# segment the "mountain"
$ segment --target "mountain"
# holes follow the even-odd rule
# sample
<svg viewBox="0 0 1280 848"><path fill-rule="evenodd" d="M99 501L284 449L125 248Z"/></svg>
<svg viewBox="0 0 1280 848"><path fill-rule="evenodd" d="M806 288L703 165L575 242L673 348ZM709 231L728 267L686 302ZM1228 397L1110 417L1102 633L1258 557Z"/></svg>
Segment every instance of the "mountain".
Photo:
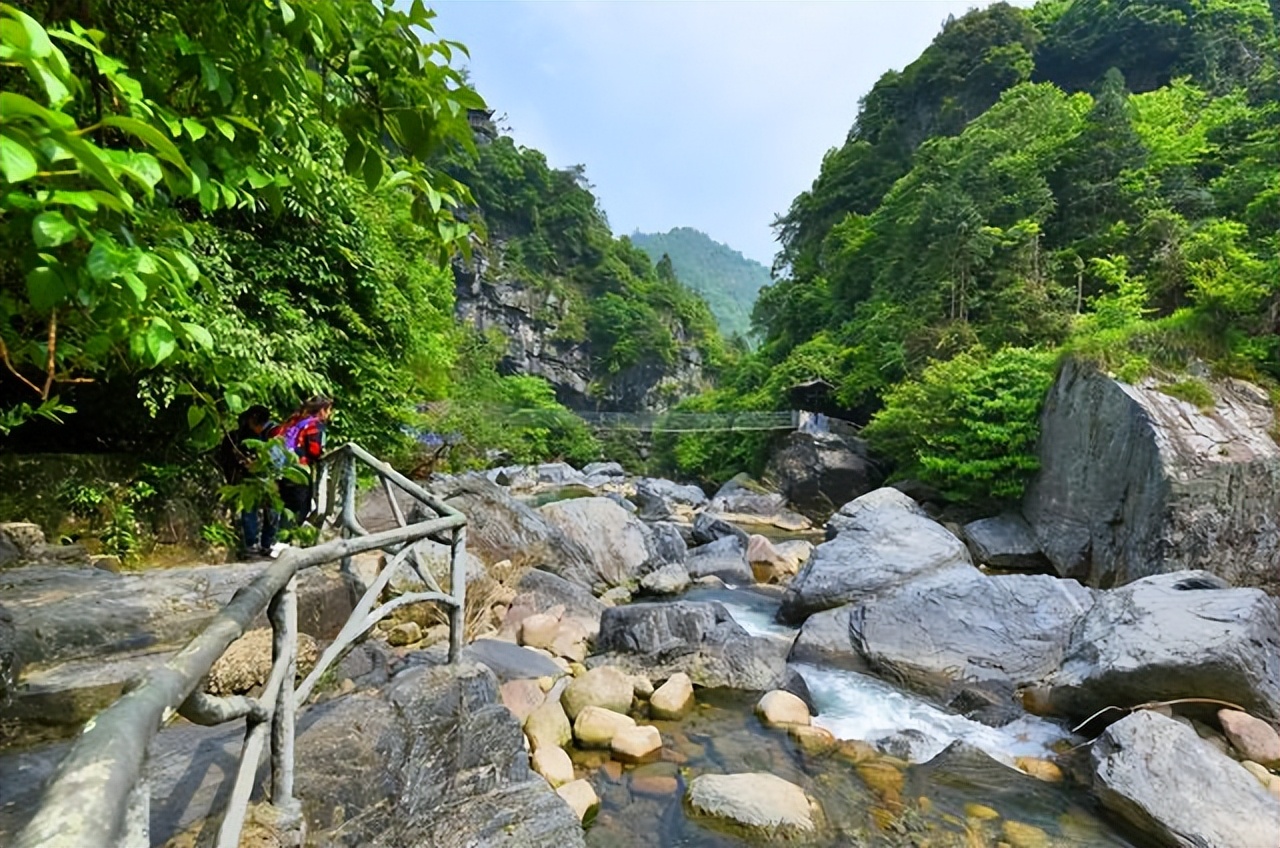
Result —
<svg viewBox="0 0 1280 848"><path fill-rule="evenodd" d="M679 280L702 296L708 303L724 337L740 335L746 338L750 330L750 318L752 307L760 290L772 281L768 268L693 228L679 226L664 234L633 233L630 240L657 264L664 254L668 255Z"/></svg>

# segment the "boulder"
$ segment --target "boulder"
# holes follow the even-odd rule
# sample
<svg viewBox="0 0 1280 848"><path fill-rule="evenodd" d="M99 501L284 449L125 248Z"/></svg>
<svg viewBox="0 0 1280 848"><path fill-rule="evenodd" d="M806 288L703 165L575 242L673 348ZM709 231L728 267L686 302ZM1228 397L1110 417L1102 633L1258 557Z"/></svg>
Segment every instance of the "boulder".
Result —
<svg viewBox="0 0 1280 848"><path fill-rule="evenodd" d="M793 642L788 659L788 663L804 663L828 666L848 670L864 672L868 671L867 665L853 643L850 627L850 605L815 613L807 618Z"/></svg>
<svg viewBox="0 0 1280 848"><path fill-rule="evenodd" d="M1022 509L1044 551L1059 573L1099 586L1120 585L1148 575L1197 568L1218 574L1233 585L1257 586L1280 594L1280 446L1270 437L1274 414L1265 390L1236 379L1206 380L1215 403L1207 412L1161 391L1162 382L1154 377L1133 385L1120 382L1081 362L1067 362L1050 391L1041 414L1040 470L1028 488Z"/></svg>
<svg viewBox="0 0 1280 848"><path fill-rule="evenodd" d="M799 562L783 556L765 536L754 534L749 537L749 541L746 551L746 558L753 574L753 579L759 583L779 583L798 572Z"/></svg>
<svg viewBox="0 0 1280 848"><path fill-rule="evenodd" d="M433 478L432 483L449 504L468 516L467 547L484 562L493 563L508 559L515 568L542 568L590 590L601 581L593 556L582 544L570 538L544 515L511 497L506 491L479 475L469 474L456 477Z"/></svg>
<svg viewBox="0 0 1280 848"><path fill-rule="evenodd" d="M651 556L647 568L656 568L671 564L684 564L688 551L688 547L679 529L672 523L654 523L645 525L646 545Z"/></svg>
<svg viewBox="0 0 1280 848"><path fill-rule="evenodd" d="M573 734L581 747L588 748L610 748L615 737L623 730L636 728L635 721L623 713L594 706L585 706L573 722Z"/></svg>
<svg viewBox="0 0 1280 848"><path fill-rule="evenodd" d="M561 748L573 739L572 726L558 698L547 697L543 703L532 711L524 723L524 731L529 740L530 746L535 752L545 747Z"/></svg>
<svg viewBox="0 0 1280 848"><path fill-rule="evenodd" d="M17 650L17 639L11 614L2 606L0 606L0 704L7 703L21 673L22 663Z"/></svg>
<svg viewBox="0 0 1280 848"><path fill-rule="evenodd" d="M571 782L576 778L573 764L568 755L561 747L543 746L532 753L531 760L532 768L548 782L552 788L556 788Z"/></svg>
<svg viewBox="0 0 1280 848"><path fill-rule="evenodd" d="M1233 710L1223 709L1218 711L1218 717L1226 737L1242 758L1253 761L1267 768L1280 768L1280 736L1275 727L1246 713Z"/></svg>
<svg viewBox="0 0 1280 848"><path fill-rule="evenodd" d="M1280 837L1280 804L1242 766L1226 757L1179 722L1147 710L1140 710L1111 725L1092 746L1093 787L1106 808L1151 838L1151 844L1176 848L1199 845L1238 848L1275 848Z"/></svg>
<svg viewBox="0 0 1280 848"><path fill-rule="evenodd" d="M752 570L746 559L746 549L740 539L731 536L691 549L686 557L685 565L690 577L694 579L710 576L717 576L727 584L740 586L753 584L754 580Z"/></svg>
<svg viewBox="0 0 1280 848"><path fill-rule="evenodd" d="M1156 575L1097 595L1094 605L1075 628L1060 670L1048 681L1048 709L1078 721L1109 705L1127 707L1151 701L1195 697L1220 699L1273 721L1280 719L1280 610L1274 600L1258 589L1230 589L1225 582L1203 571Z"/></svg>
<svg viewBox="0 0 1280 848"><path fill-rule="evenodd" d="M765 724L772 726L797 725L807 725L811 723L811 716L807 704L800 698L792 693L781 690L774 690L765 694L756 705L755 712Z"/></svg>
<svg viewBox="0 0 1280 848"><path fill-rule="evenodd" d="M584 481L584 474L565 462L542 463L534 469L539 485L551 489L582 485Z"/></svg>
<svg viewBox="0 0 1280 848"><path fill-rule="evenodd" d="M689 782L686 798L693 813L723 821L770 838L790 838L813 833L818 828L813 818L817 806L800 787L774 775L765 773L703 774Z"/></svg>
<svg viewBox="0 0 1280 848"><path fill-rule="evenodd" d="M695 544L705 545L726 537L735 537L740 539L745 549L749 536L747 532L712 513L702 511L694 520L692 530L692 537Z"/></svg>
<svg viewBox="0 0 1280 848"><path fill-rule="evenodd" d="M634 687L630 676L617 668L605 665L593 668L569 683L560 699L569 718L573 720L588 706L597 707L625 714L631 707Z"/></svg>
<svg viewBox="0 0 1280 848"><path fill-rule="evenodd" d="M610 461L605 462L595 462L585 465L581 473L587 477L609 477L613 478L624 477L626 472L618 462Z"/></svg>
<svg viewBox="0 0 1280 848"><path fill-rule="evenodd" d="M544 613L539 613L525 617L521 623L520 636L520 642L523 646L546 649L550 649L560 629L560 616Z"/></svg>
<svg viewBox="0 0 1280 848"><path fill-rule="evenodd" d="M693 685L687 674L681 672L673 675L654 691L649 700L651 717L660 720L678 720L693 707L695 700Z"/></svg>
<svg viewBox="0 0 1280 848"><path fill-rule="evenodd" d="M640 582L640 588L642 592L652 595L677 595L684 591L690 584L690 575L683 564L668 564L644 576Z"/></svg>
<svg viewBox="0 0 1280 848"><path fill-rule="evenodd" d="M1043 575L1009 575L991 578L973 569L955 571L955 579L926 586L909 585L881 597L852 606L849 617L853 645L872 669L882 676L926 694L949 698L960 685L1011 693L1014 687L1035 683L1057 671L1071 641L1073 628L1093 605L1093 592L1074 581Z"/></svg>
<svg viewBox="0 0 1280 848"><path fill-rule="evenodd" d="M844 505L827 523L837 532L835 538L818 546L786 590L779 613L780 620L798 623L812 613L880 595L912 582L924 585L951 582L974 571L964 544L944 527L928 517L915 502L894 488L880 488Z"/></svg>
<svg viewBox="0 0 1280 848"><path fill-rule="evenodd" d="M559 787L556 791L560 798L564 800L580 822L585 822L590 814L599 807L600 800L590 782L585 779L579 779ZM513 842L512 844L527 844L525 843ZM560 844L549 842L541 844Z"/></svg>
<svg viewBox="0 0 1280 848"><path fill-rule="evenodd" d="M545 700L545 695L537 680L525 679L508 681L500 685L500 696L502 702L522 724Z"/></svg>
<svg viewBox="0 0 1280 848"><path fill-rule="evenodd" d="M812 525L807 518L788 509L786 497L780 493L767 491L758 483L745 474L739 474L724 484L707 505L706 511L718 515L726 520L744 523L772 525L782 529L795 531L808 529Z"/></svg>
<svg viewBox="0 0 1280 848"><path fill-rule="evenodd" d="M44 532L38 524L27 522L2 522L0 526L0 568L6 564L34 558L46 543Z"/></svg>
<svg viewBox="0 0 1280 848"><path fill-rule="evenodd" d="M397 676L385 691L346 697L311 707L302 723L297 744L297 791L307 818L308 838L318 844L460 846L494 844L583 846L580 822L543 779L531 771L516 719L498 702L498 685L492 674L476 665L416 667ZM446 811L446 815L427 815L427 811Z"/></svg>
<svg viewBox="0 0 1280 848"><path fill-rule="evenodd" d="M713 602L676 601L665 603L644 603L608 609L602 618L597 647L602 653L588 660L589 665L615 664L634 673L644 673L656 678L669 677L683 670L695 685L762 691L775 688L785 676L785 643L763 637L751 637L731 616L722 604Z"/></svg>
<svg viewBox="0 0 1280 848"><path fill-rule="evenodd" d="M884 478L878 466L869 459L866 444L862 439L840 436L830 433L812 433L797 431L788 434L768 463L768 476L776 481L785 500L801 513L814 520L824 519L841 505L878 487Z"/></svg>
<svg viewBox="0 0 1280 848"><path fill-rule="evenodd" d="M471 662L482 664L491 670L501 682L520 679L535 679L546 676L559 678L563 673L562 669L548 658L528 648L492 639L477 639L463 648L463 658Z"/></svg>
<svg viewBox="0 0 1280 848"><path fill-rule="evenodd" d="M592 570L590 587L595 591L634 583L643 573L651 557L646 529L641 521L608 498L592 497L551 503L540 508L541 514L564 534L588 552Z"/></svg>
<svg viewBox="0 0 1280 848"><path fill-rule="evenodd" d="M974 562L999 569L1033 571L1048 571L1051 565L1043 554L1032 530L1023 517L1012 512L1000 515L971 522L963 526L963 537L967 543Z"/></svg>
<svg viewBox="0 0 1280 848"><path fill-rule="evenodd" d="M544 612L556 606L563 606L565 610L562 620L577 621L586 631L590 639L598 632L600 617L606 606L586 588L547 571L534 569L527 572L521 577L516 586L519 593L512 602L513 611L518 605L533 612Z"/></svg>
<svg viewBox="0 0 1280 848"><path fill-rule="evenodd" d="M695 485L680 485L668 480L656 478L640 478L635 481L635 492L633 499L637 506L640 517L648 521L661 521L672 520L689 521L695 511L707 503L707 498L702 489Z"/></svg>
<svg viewBox="0 0 1280 848"><path fill-rule="evenodd" d="M657 727L646 725L622 729L614 735L610 747L613 757L620 762L633 764L650 762L657 758L662 749L662 739Z"/></svg>

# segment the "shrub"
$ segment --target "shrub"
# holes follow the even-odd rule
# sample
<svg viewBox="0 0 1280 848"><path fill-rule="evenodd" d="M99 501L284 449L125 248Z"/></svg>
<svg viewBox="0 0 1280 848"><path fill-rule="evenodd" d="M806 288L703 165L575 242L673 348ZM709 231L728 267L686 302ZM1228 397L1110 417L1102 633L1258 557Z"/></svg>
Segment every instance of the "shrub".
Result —
<svg viewBox="0 0 1280 848"><path fill-rule="evenodd" d="M964 352L950 360L932 363L918 377L905 381L886 393L884 407L863 431L873 447L898 462L898 477L915 476L954 499L983 502L1012 500L1020 496L1029 477L1039 466L1034 450L1041 404L1053 377L1054 357L1047 351L1010 347L991 355Z"/></svg>

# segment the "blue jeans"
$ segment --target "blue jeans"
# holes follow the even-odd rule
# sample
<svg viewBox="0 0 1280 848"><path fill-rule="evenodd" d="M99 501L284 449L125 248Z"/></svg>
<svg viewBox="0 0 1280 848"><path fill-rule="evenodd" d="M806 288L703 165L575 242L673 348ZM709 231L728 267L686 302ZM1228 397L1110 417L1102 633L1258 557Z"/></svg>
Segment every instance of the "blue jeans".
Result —
<svg viewBox="0 0 1280 848"><path fill-rule="evenodd" d="M242 512L240 518L243 542L247 551L259 550L268 552L275 543L279 525L279 514L267 505L258 509Z"/></svg>

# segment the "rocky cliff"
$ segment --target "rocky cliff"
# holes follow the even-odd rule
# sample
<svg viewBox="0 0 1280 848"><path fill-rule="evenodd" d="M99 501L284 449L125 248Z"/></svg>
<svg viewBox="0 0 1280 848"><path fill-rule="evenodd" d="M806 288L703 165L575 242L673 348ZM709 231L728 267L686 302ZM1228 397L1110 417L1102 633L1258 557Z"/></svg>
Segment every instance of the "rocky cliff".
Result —
<svg viewBox="0 0 1280 848"><path fill-rule="evenodd" d="M1199 406L1166 393L1170 385L1152 377L1130 386L1079 362L1067 362L1050 391L1041 415L1040 472L1028 490L1022 509L1046 555L1061 575L1075 577L1097 586L1122 585L1144 576L1182 569L1205 569L1233 583L1280 591L1280 449L1270 434L1274 415L1264 391L1240 380L1224 379L1198 381L1212 393L1212 403Z"/></svg>
<svg viewBox="0 0 1280 848"><path fill-rule="evenodd" d="M455 266L455 317L483 331L498 330L508 341L500 367L506 374L527 374L543 377L553 385L559 402L572 409L612 411L662 411L680 399L709 387L702 355L680 324L671 328L678 349L673 363L646 360L612 374L603 372L595 363L590 338L579 340L562 330L572 317L573 301L548 288L505 275L479 256L471 267Z"/></svg>

